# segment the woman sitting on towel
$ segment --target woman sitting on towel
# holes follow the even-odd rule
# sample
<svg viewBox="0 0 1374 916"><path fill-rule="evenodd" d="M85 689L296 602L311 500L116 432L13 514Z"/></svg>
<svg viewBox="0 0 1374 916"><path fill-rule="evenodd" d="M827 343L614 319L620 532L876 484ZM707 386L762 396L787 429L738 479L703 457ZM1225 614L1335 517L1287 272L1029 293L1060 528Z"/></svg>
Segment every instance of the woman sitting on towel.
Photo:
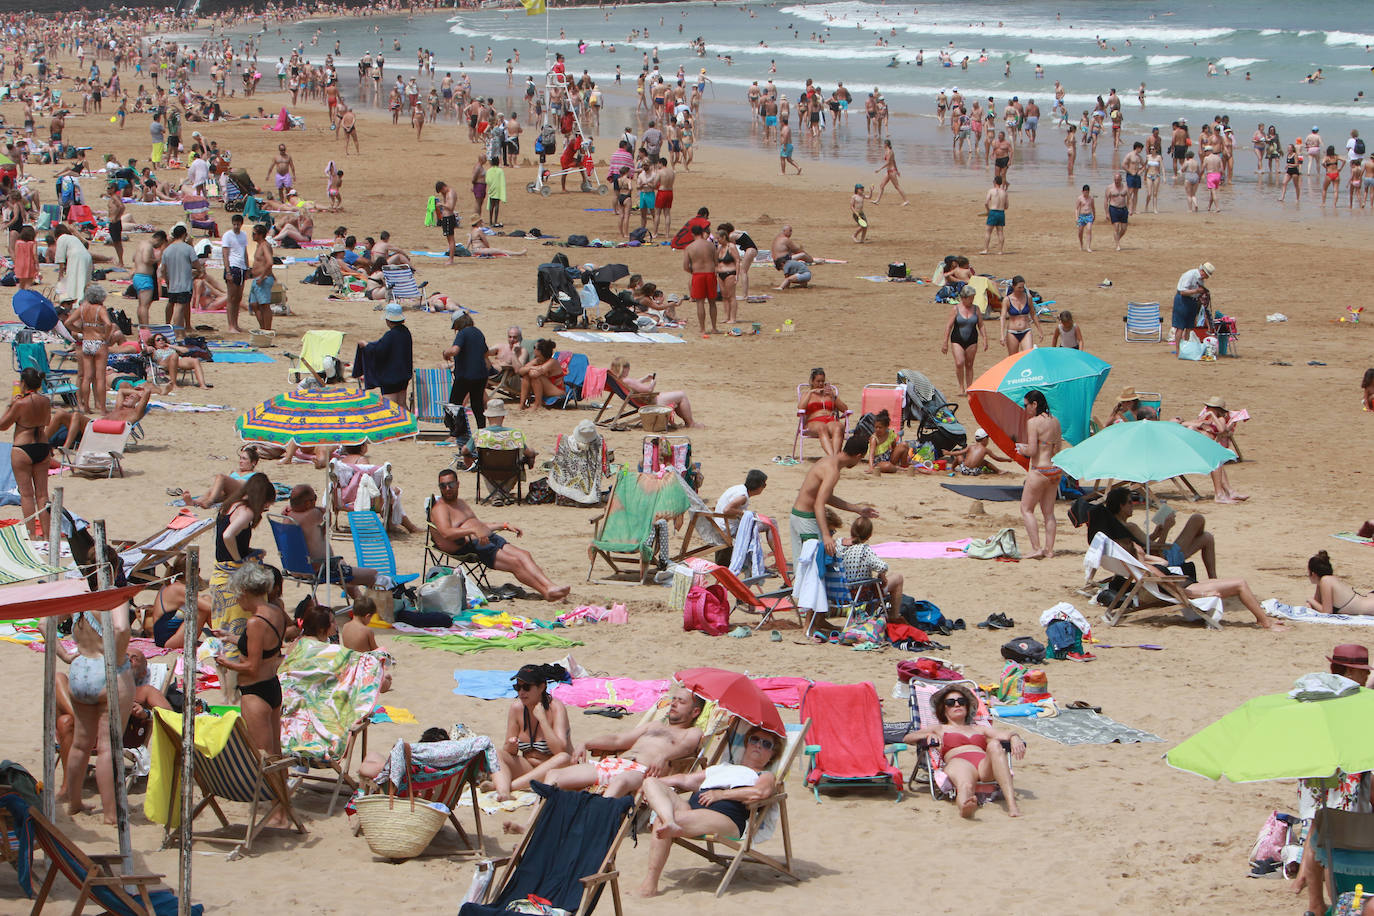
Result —
<svg viewBox="0 0 1374 916"><path fill-rule="evenodd" d="M548 684L550 679L563 680L567 672L559 665L526 664L514 676L517 699L508 709L506 739L497 749L501 766L492 777L498 800L504 801L511 798L513 791L528 790L531 780L542 780L549 771L572 764L570 726L566 706L550 694Z"/></svg>
<svg viewBox="0 0 1374 916"><path fill-rule="evenodd" d="M803 390L798 403L798 408L803 414L806 433L815 436L819 441L824 453L829 457L838 453L843 443L843 424L838 420L848 409L833 386L827 385L825 369L817 367L810 372L809 388Z"/></svg>
<svg viewBox="0 0 1374 916"><path fill-rule="evenodd" d="M978 782L996 781L1006 801L1008 815L1017 818L1020 814L1015 798L1009 762L998 745L989 750L989 743L1010 742L1012 755L1019 760L1025 757L1026 744L1019 735L1004 729L974 723L978 700L969 688L961 684L951 684L936 692L931 700L938 723L905 736L907 744L927 740L938 743L944 762L944 772L955 786L956 800L961 816L970 818L978 807L975 789Z"/></svg>
<svg viewBox="0 0 1374 916"><path fill-rule="evenodd" d="M750 815L748 804L769 799L776 786L775 775L767 770L783 748L784 739L770 731L755 727L748 732L740 764L715 764L702 770L671 776L645 778L642 795L658 818L650 848L648 870L639 896L652 897L658 894L658 882L675 838L709 835L738 838L745 833ZM678 795L678 791L691 791L691 795L685 798Z"/></svg>
<svg viewBox="0 0 1374 916"><path fill-rule="evenodd" d="M637 406L655 405L670 408L681 420L685 427L700 426L694 422L690 403L685 391L655 392L656 373L638 378L628 376L629 360L623 357L616 357L612 362L609 373L617 378L623 388L628 392L630 402Z"/></svg>
<svg viewBox="0 0 1374 916"><path fill-rule="evenodd" d="M1316 589L1310 605L1313 609L1323 614L1374 615L1374 595L1360 593L1342 579L1334 575L1333 567L1327 551L1322 550L1308 560L1308 577Z"/></svg>

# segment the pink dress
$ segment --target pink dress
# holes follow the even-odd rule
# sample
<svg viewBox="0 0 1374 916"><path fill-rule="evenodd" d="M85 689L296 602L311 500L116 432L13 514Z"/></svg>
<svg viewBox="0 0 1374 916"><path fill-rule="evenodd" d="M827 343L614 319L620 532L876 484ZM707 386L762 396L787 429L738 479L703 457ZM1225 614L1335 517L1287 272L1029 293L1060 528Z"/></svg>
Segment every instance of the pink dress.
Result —
<svg viewBox="0 0 1374 916"><path fill-rule="evenodd" d="M14 245L14 270L16 279L25 279L32 280L37 278L39 274L36 252L36 241L16 241Z"/></svg>

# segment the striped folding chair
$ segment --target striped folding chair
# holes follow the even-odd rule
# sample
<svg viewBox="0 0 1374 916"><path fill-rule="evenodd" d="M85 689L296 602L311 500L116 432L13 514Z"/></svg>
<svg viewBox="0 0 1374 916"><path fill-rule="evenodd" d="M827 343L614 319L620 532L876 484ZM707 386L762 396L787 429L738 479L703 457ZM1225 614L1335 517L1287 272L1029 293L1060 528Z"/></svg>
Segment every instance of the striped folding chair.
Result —
<svg viewBox="0 0 1374 916"><path fill-rule="evenodd" d="M1144 303L1129 302L1127 306L1127 312L1123 319L1125 327L1125 341L1150 341L1161 342L1163 338L1162 328L1164 320L1158 302Z"/></svg>
<svg viewBox="0 0 1374 916"><path fill-rule="evenodd" d="M192 833L195 839L236 845L235 856L241 851L251 851L253 842L266 824L279 810L293 824L296 832L304 834L306 830L292 807L285 778L287 769L294 761L285 757L270 760L254 746L243 721L240 717L234 723L228 741L214 757L208 757L198 750L194 753L193 777L202 796L189 815L192 822L208 805L220 821L220 830L208 833ZM248 822L237 835L226 835L221 831L233 829L220 804L220 800L249 805ZM164 730L175 755L173 773L181 773L182 743L180 732L159 715L154 717L158 727ZM163 842L170 840L173 828L168 828ZM180 800L180 790L174 790L172 798Z"/></svg>
<svg viewBox="0 0 1374 916"><path fill-rule="evenodd" d="M22 524L14 524L0 528L0 585L21 582L61 573L63 569L46 563L38 557L28 539Z"/></svg>
<svg viewBox="0 0 1374 916"><path fill-rule="evenodd" d="M389 296L389 302L400 304L408 302L417 307L424 301L424 289L429 283L417 283L413 268L407 265L389 265L382 268L383 277Z"/></svg>
<svg viewBox="0 0 1374 916"><path fill-rule="evenodd" d="M445 417L445 407L452 391L453 371L451 367L416 369L414 373L414 383L409 392L409 408L420 423L439 424L440 429L420 428L416 439L432 437L448 438L450 434Z"/></svg>

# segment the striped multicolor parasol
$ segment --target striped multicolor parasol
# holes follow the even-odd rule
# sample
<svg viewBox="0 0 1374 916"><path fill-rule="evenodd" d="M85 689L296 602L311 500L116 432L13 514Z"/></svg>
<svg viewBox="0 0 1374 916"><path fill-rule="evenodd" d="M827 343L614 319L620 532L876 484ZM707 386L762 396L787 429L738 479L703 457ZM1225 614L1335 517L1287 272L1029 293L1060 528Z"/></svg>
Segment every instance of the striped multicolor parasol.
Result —
<svg viewBox="0 0 1374 916"><path fill-rule="evenodd" d="M335 387L305 391L292 391L280 394L253 408L236 420L236 429L244 441L304 445L347 445L412 437L417 434L417 417L375 392L352 388Z"/></svg>

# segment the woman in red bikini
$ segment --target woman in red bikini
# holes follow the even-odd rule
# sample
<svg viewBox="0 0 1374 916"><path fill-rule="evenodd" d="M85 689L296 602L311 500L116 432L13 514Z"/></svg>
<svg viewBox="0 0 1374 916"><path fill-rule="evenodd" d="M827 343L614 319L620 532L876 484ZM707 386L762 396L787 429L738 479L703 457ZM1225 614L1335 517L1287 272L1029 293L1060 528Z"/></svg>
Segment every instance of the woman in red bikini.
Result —
<svg viewBox="0 0 1374 916"><path fill-rule="evenodd" d="M973 723L978 702L972 691L962 684L950 684L934 694L932 702L938 723L907 735L905 740L908 744L923 740L938 741L944 761L944 772L955 786L956 800L961 816L970 818L979 806L974 789L979 782L996 781L1006 801L1008 816L1017 817L1021 814L1016 803L1009 763L999 746L989 753L989 742L1009 742L1012 755L1019 760L1025 757L1026 744L1020 736L1007 730Z"/></svg>
<svg viewBox="0 0 1374 916"><path fill-rule="evenodd" d="M810 375L810 387L802 390L797 409L803 413L806 433L817 438L825 454L831 456L837 454L843 443L844 431L838 418L849 410L839 397L835 388L827 384L824 368L814 368Z"/></svg>

